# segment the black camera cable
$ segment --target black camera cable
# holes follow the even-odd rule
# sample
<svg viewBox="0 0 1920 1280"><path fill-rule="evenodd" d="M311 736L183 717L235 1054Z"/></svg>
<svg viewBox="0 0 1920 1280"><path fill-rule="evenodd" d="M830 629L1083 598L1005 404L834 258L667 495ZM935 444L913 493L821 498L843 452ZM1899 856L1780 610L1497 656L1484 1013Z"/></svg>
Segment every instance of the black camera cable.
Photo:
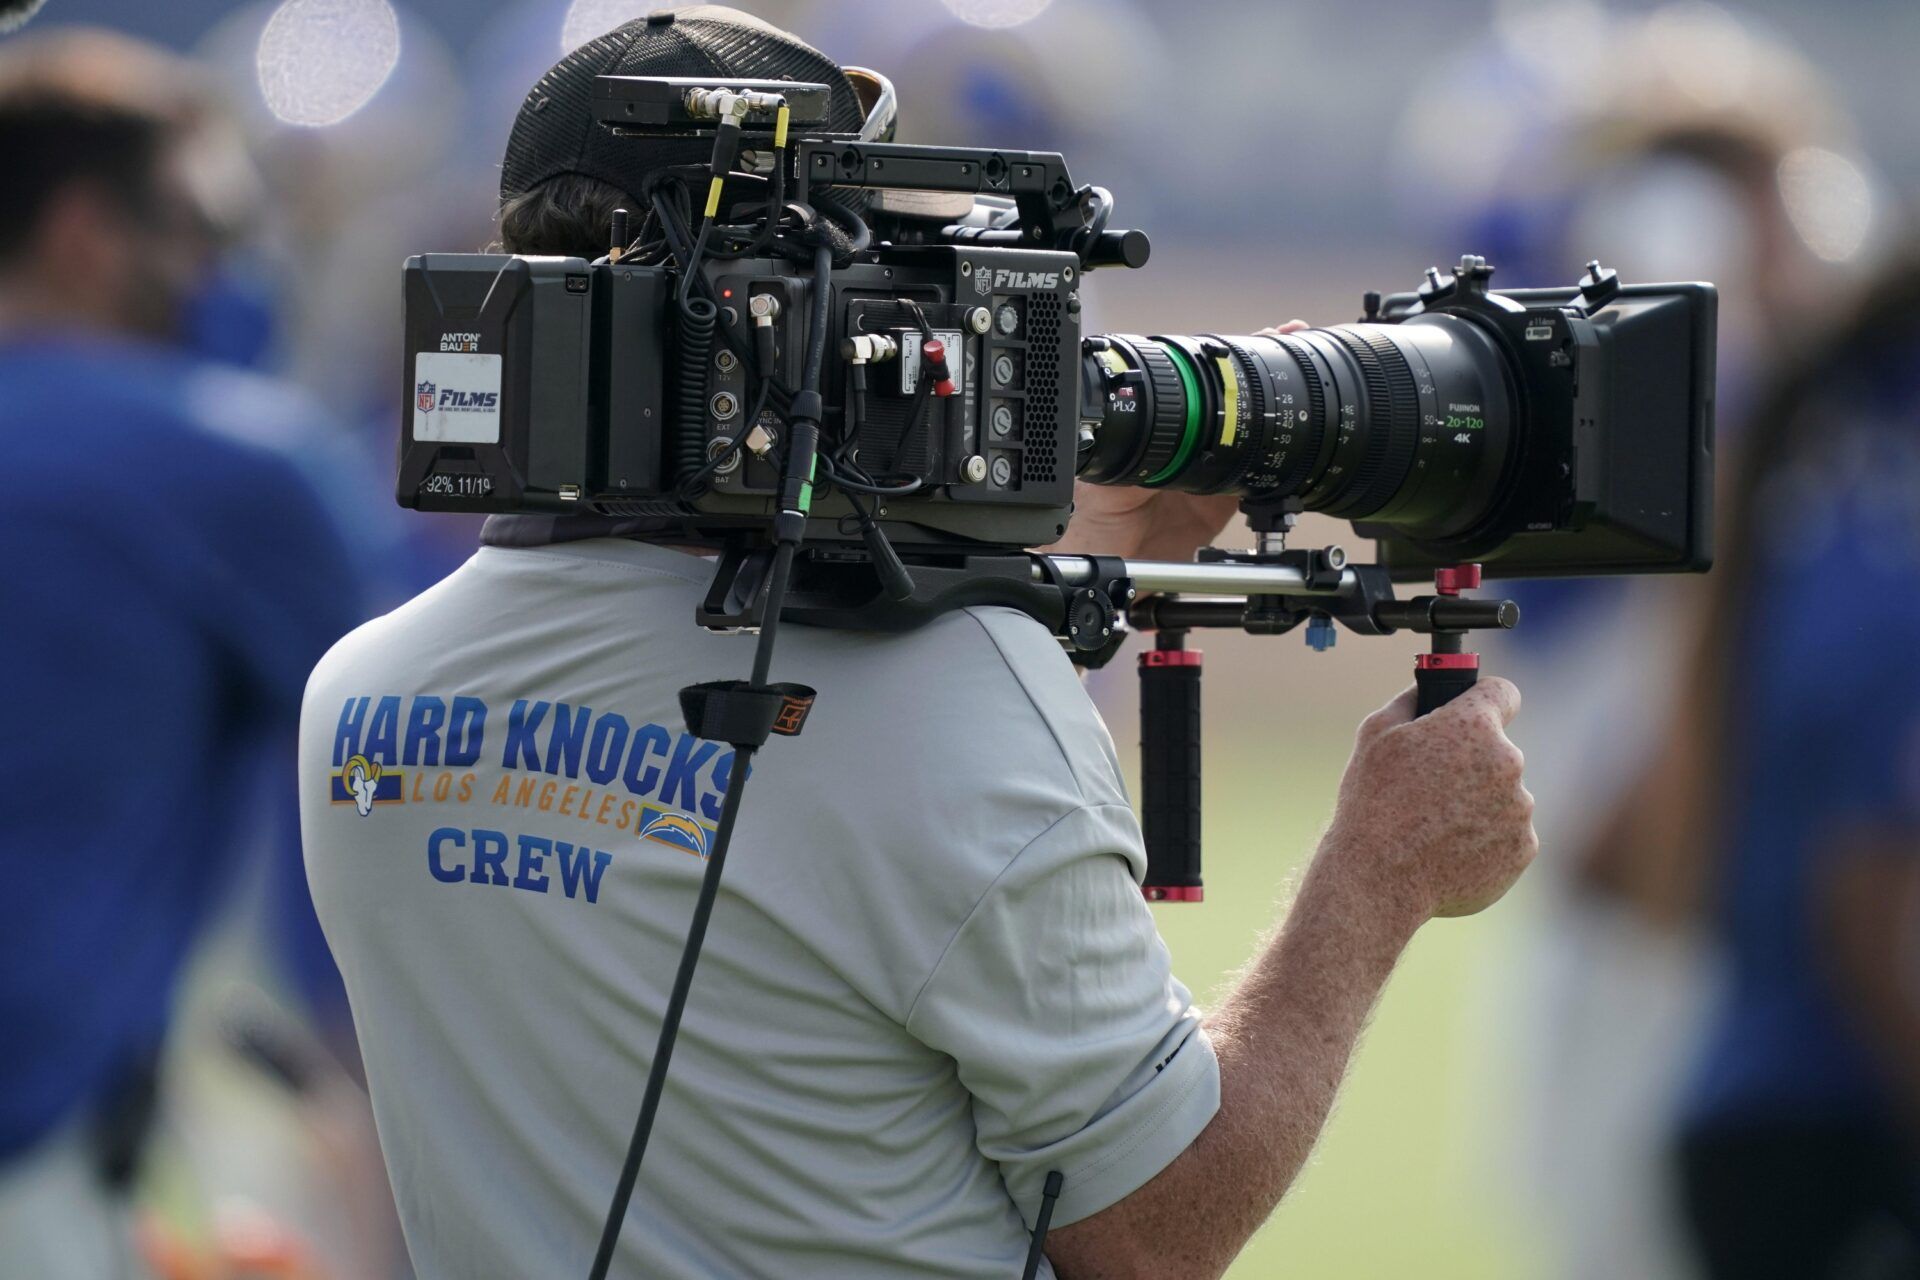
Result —
<svg viewBox="0 0 1920 1280"><path fill-rule="evenodd" d="M749 681L696 685L680 691L683 710L695 735L731 743L735 750L727 790L665 1011L641 1104L588 1279L606 1280L655 1120L691 984L711 918L753 756L771 733L796 734L812 704L813 690L797 685L770 685L767 678L793 561L802 540L811 503L821 410L820 388L829 311L833 250L823 243L815 249L812 324L801 389L795 396L774 530L775 542L763 600L759 633Z"/></svg>

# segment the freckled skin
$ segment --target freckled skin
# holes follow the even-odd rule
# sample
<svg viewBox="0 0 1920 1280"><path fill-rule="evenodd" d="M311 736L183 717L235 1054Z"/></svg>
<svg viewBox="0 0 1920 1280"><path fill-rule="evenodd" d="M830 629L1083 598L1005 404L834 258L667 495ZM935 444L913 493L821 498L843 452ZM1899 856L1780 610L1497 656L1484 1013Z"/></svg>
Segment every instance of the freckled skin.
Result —
<svg viewBox="0 0 1920 1280"><path fill-rule="evenodd" d="M1221 1064L1221 1109L1188 1150L1141 1188L1097 1214L1051 1232L1046 1251L1061 1280L1116 1280L1219 1277L1274 1209L1303 1166L1327 1118L1366 1018L1408 940L1428 919L1474 915L1502 897L1537 854L1532 797L1522 784L1523 756L1504 733L1520 706L1519 692L1503 678L1483 678L1473 689L1426 717L1414 721L1415 691L1410 687L1360 725L1333 816L1280 927L1204 1026ZM1233 499L1134 489L1081 486L1067 538L1051 550L1182 560L1215 538L1237 507Z"/></svg>

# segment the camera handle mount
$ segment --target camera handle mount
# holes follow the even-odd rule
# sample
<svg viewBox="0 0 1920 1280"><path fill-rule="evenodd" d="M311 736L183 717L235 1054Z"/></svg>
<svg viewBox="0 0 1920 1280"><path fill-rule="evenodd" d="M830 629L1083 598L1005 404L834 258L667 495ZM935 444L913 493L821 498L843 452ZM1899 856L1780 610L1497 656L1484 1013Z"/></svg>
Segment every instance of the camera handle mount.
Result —
<svg viewBox="0 0 1920 1280"><path fill-rule="evenodd" d="M1467 631L1512 628L1520 619L1513 601L1466 598L1462 593L1480 585L1478 564L1438 569L1434 594L1399 600L1385 565L1349 565L1340 547L1287 550L1284 529L1260 531L1260 549L1245 552L1205 548L1192 566L1128 564L1138 591L1127 612L1133 628L1155 632L1155 646L1140 655L1141 818L1148 865L1142 893L1151 901L1200 901L1204 894L1201 870L1201 651L1187 646L1188 631L1205 627L1235 627L1253 634L1280 634L1305 624L1308 646L1319 652L1334 646L1337 622L1360 634L1385 635L1401 629L1431 636L1430 650L1415 657L1416 716L1424 716L1472 687L1478 676L1478 654L1463 651ZM1239 599L1191 598L1231 590L1243 593Z"/></svg>

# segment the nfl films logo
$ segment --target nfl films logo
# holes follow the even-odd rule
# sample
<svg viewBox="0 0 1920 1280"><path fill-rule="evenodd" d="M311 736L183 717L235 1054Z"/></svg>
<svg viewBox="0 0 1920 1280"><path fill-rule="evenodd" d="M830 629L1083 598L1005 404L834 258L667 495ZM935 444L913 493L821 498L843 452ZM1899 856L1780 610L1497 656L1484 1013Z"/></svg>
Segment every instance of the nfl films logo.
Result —
<svg viewBox="0 0 1920 1280"><path fill-rule="evenodd" d="M424 380L417 383L416 392L416 406L421 413L431 413L436 406L437 392L434 382L428 380Z"/></svg>

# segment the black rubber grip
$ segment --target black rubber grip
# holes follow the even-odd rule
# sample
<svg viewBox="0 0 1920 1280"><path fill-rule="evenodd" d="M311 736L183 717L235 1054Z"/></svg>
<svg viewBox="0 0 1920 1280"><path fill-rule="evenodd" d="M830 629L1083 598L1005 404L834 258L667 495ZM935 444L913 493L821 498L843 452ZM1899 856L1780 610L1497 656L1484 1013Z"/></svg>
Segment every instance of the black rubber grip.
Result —
<svg viewBox="0 0 1920 1280"><path fill-rule="evenodd" d="M1415 672L1417 697L1416 718L1443 706L1475 686L1478 675L1477 667L1438 668L1417 667Z"/></svg>
<svg viewBox="0 0 1920 1280"><path fill-rule="evenodd" d="M1198 650L1153 651L1140 655L1142 804L1141 815L1148 866L1143 891L1149 900L1199 900L1201 888L1201 669Z"/></svg>

